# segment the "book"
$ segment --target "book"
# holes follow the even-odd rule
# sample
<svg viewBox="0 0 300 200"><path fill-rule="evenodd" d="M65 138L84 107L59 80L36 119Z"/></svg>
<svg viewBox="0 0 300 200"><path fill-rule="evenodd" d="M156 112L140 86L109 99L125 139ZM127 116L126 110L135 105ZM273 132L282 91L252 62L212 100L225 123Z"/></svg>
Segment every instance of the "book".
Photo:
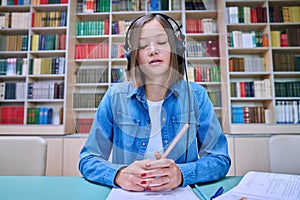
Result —
<svg viewBox="0 0 300 200"><path fill-rule="evenodd" d="M300 175L296 175L275 173L262 172L250 171L243 177L239 184L227 192L220 196L214 199L217 200L221 200L246 199L254 199L283 200L299 200L300 192L299 188L300 182Z"/></svg>

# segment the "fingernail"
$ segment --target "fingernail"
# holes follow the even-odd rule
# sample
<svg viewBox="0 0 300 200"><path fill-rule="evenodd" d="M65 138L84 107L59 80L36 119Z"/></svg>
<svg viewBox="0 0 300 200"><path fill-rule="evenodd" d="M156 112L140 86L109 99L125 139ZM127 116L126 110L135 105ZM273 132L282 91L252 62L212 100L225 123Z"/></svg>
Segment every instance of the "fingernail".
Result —
<svg viewBox="0 0 300 200"><path fill-rule="evenodd" d="M149 185L148 187L147 185L146 190L151 191L151 187Z"/></svg>
<svg viewBox="0 0 300 200"><path fill-rule="evenodd" d="M146 184L146 181L144 180L139 183L141 184Z"/></svg>
<svg viewBox="0 0 300 200"><path fill-rule="evenodd" d="M145 177L146 175L146 173L142 173L141 176L141 177Z"/></svg>
<svg viewBox="0 0 300 200"><path fill-rule="evenodd" d="M151 164L146 164L146 167L151 167Z"/></svg>

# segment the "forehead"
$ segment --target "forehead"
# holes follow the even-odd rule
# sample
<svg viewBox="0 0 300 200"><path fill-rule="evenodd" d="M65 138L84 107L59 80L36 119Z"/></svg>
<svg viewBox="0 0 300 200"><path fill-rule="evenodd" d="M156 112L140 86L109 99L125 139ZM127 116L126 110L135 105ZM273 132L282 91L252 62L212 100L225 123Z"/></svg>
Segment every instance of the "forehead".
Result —
<svg viewBox="0 0 300 200"><path fill-rule="evenodd" d="M146 37L146 38L150 36L160 35L164 34L162 35L167 35L166 32L165 28L164 28L160 22L155 19L152 20L143 25L142 29L141 30L141 38Z"/></svg>

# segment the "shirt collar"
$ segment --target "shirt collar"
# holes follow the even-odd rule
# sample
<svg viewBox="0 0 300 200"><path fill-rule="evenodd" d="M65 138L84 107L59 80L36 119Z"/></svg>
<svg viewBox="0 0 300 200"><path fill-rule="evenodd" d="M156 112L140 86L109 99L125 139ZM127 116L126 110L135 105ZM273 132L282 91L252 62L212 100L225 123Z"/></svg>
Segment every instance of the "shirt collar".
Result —
<svg viewBox="0 0 300 200"><path fill-rule="evenodd" d="M179 91L185 91L186 89L186 81L182 80L179 80L170 86L167 96L166 95L165 99L174 94L177 98L178 97L180 96L182 92ZM146 102L145 90L144 86L142 86L138 88L134 87L131 82L130 90L128 94L128 96L129 98L135 96L139 101Z"/></svg>

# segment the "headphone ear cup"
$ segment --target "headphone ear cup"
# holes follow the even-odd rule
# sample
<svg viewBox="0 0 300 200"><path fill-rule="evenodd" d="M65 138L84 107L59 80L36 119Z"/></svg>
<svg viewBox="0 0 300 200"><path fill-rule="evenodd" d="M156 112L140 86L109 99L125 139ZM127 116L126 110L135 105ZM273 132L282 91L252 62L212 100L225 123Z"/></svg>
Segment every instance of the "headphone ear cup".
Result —
<svg viewBox="0 0 300 200"><path fill-rule="evenodd" d="M125 51L124 54L125 58L126 56L127 62L127 70L129 71L131 67L130 68L131 64L131 58L132 52L130 49L129 51Z"/></svg>

